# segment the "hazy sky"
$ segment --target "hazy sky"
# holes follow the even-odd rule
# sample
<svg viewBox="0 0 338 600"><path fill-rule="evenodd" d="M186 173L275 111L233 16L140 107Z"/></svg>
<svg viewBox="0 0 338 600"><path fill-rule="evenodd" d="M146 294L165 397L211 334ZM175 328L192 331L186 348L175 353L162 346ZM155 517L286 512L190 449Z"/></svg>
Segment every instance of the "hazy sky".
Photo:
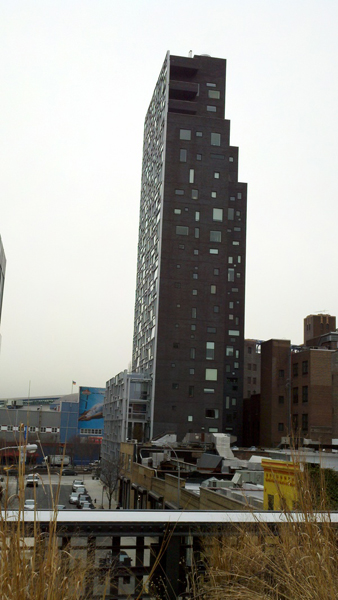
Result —
<svg viewBox="0 0 338 600"><path fill-rule="evenodd" d="M231 120L231 144L239 146L239 180L248 183L246 338L291 338L294 343L302 343L302 321L306 315L323 310L338 314L337 246L336 242L338 135L338 0L169 0L127 0L120 2L109 0L0 0L0 233L8 260L1 326L0 397L26 395L31 380L31 395L70 393L72 379L79 385L105 386L105 382L127 366L131 358L143 128L144 118L166 51L180 55L205 53L227 59L227 87L226 118Z"/></svg>

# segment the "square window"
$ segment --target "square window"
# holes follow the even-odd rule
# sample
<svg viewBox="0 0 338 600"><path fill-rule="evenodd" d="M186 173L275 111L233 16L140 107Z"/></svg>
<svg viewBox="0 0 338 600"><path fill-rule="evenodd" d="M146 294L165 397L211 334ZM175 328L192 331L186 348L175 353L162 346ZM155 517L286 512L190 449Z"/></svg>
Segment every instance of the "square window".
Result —
<svg viewBox="0 0 338 600"><path fill-rule="evenodd" d="M278 422L278 431L284 431L284 423L280 422L279 424Z"/></svg>
<svg viewBox="0 0 338 600"><path fill-rule="evenodd" d="M212 294L216 294L216 285L211 285L210 288L210 293Z"/></svg>
<svg viewBox="0 0 338 600"><path fill-rule="evenodd" d="M189 172L189 182L190 184L194 183L194 169L190 169Z"/></svg>
<svg viewBox="0 0 338 600"><path fill-rule="evenodd" d="M185 129L180 129L180 138L181 140L185 140L190 141L191 139L191 130Z"/></svg>
<svg viewBox="0 0 338 600"><path fill-rule="evenodd" d="M221 231L210 231L210 241L213 242L221 242L221 235L222 237Z"/></svg>
<svg viewBox="0 0 338 600"><path fill-rule="evenodd" d="M218 133L211 133L211 145L214 146L220 146L221 144L221 135Z"/></svg>
<svg viewBox="0 0 338 600"><path fill-rule="evenodd" d="M213 221L222 222L223 220L223 209L217 208L213 208Z"/></svg>
<svg viewBox="0 0 338 600"><path fill-rule="evenodd" d="M186 162L187 160L187 150L185 149L180 149L180 162Z"/></svg>
<svg viewBox="0 0 338 600"><path fill-rule="evenodd" d="M191 348L190 351L190 359L195 359L196 355L196 350L195 348Z"/></svg>
<svg viewBox="0 0 338 600"><path fill-rule="evenodd" d="M196 249L194 249L193 253L195 254L193 255L198 255L199 253L200 252Z"/></svg>
<svg viewBox="0 0 338 600"><path fill-rule="evenodd" d="M200 211L195 211L195 221L198 222L200 221Z"/></svg>
<svg viewBox="0 0 338 600"><path fill-rule="evenodd" d="M220 99L220 91L216 90L210 90L209 88L208 93L208 97L214 99Z"/></svg>
<svg viewBox="0 0 338 600"><path fill-rule="evenodd" d="M234 280L234 274L235 272L233 268L228 268L228 282L233 282Z"/></svg>
<svg viewBox="0 0 338 600"><path fill-rule="evenodd" d="M217 381L217 369L212 369L208 368L206 369L205 370L205 380L208 381Z"/></svg>
<svg viewBox="0 0 338 600"><path fill-rule="evenodd" d="M308 374L308 362L307 360L302 362L302 374Z"/></svg>
<svg viewBox="0 0 338 600"><path fill-rule="evenodd" d="M219 410L217 409L206 409L205 412L205 417L208 418L218 418L219 416Z"/></svg>
<svg viewBox="0 0 338 600"><path fill-rule="evenodd" d="M193 324L191 326L191 331L196 331L196 326L197 325Z"/></svg>
<svg viewBox="0 0 338 600"><path fill-rule="evenodd" d="M203 135L201 131L196 131L196 137L202 137L202 135Z"/></svg>
<svg viewBox="0 0 338 600"><path fill-rule="evenodd" d="M238 192L240 193L237 193L237 197L238 199L242 199L242 193Z"/></svg>
<svg viewBox="0 0 338 600"><path fill-rule="evenodd" d="M189 370L189 374L192 375L194 375L195 371L195 369L194 368L190 368Z"/></svg>
<svg viewBox="0 0 338 600"><path fill-rule="evenodd" d="M217 196L217 192L216 191L212 191L211 193L211 197L214 198L218 197Z"/></svg>
<svg viewBox="0 0 338 600"><path fill-rule="evenodd" d="M214 248L210 248L209 251L209 253L213 255L217 255L219 252L219 250Z"/></svg>
<svg viewBox="0 0 338 600"><path fill-rule="evenodd" d="M219 179L220 177L220 172L214 172L214 177L215 179Z"/></svg>
<svg viewBox="0 0 338 600"><path fill-rule="evenodd" d="M197 160L201 161L202 159L202 155L201 154L197 154L196 156L196 160Z"/></svg>
<svg viewBox="0 0 338 600"><path fill-rule="evenodd" d="M191 415L190 414L187 418L188 422L193 422L193 416ZM190 397L190 394L189 395Z"/></svg>
<svg viewBox="0 0 338 600"><path fill-rule="evenodd" d="M175 195L184 195L184 190L180 189L176 189L175 191Z"/></svg>
<svg viewBox="0 0 338 600"><path fill-rule="evenodd" d="M197 200L198 198L198 190L196 189L192 189L191 191L191 195L192 199Z"/></svg>
<svg viewBox="0 0 338 600"><path fill-rule="evenodd" d="M180 210L182 209L176 208L174 210L174 214L180 215L182 211Z"/></svg>
<svg viewBox="0 0 338 600"><path fill-rule="evenodd" d="M228 208L228 220L234 220L234 209L232 208Z"/></svg>
<svg viewBox="0 0 338 600"><path fill-rule="evenodd" d="M234 350L233 346L226 346L226 356L233 356L234 354Z"/></svg>
<svg viewBox="0 0 338 600"><path fill-rule="evenodd" d="M217 276L218 276L220 272L219 268L215 268L213 271L213 274Z"/></svg>
<svg viewBox="0 0 338 600"><path fill-rule="evenodd" d="M211 105L207 105L207 111L210 112L216 112L216 106Z"/></svg>
<svg viewBox="0 0 338 600"><path fill-rule="evenodd" d="M192 295L195 296L197 295L197 289L193 289L192 291Z"/></svg>
<svg viewBox="0 0 338 600"><path fill-rule="evenodd" d="M229 156L229 162L234 162L234 158L231 156Z"/></svg>
<svg viewBox="0 0 338 600"><path fill-rule="evenodd" d="M176 226L176 234L179 235L188 235L189 233L189 228L184 226Z"/></svg>
<svg viewBox="0 0 338 600"><path fill-rule="evenodd" d="M213 308L213 312L215 313L219 313L220 311L220 307L217 305L216 304Z"/></svg>
<svg viewBox="0 0 338 600"><path fill-rule="evenodd" d="M217 329L214 327L207 327L207 333L212 333L216 334L217 333Z"/></svg>
<svg viewBox="0 0 338 600"><path fill-rule="evenodd" d="M198 279L198 274L197 273L193 273L192 278L196 280Z"/></svg>

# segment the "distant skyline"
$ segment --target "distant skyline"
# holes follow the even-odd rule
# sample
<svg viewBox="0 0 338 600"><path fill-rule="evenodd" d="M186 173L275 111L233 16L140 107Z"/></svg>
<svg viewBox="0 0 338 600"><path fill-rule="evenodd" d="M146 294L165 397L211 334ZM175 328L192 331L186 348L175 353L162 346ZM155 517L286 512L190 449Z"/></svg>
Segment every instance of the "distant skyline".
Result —
<svg viewBox="0 0 338 600"><path fill-rule="evenodd" d="M6 277L1 323L0 398L27 395L29 387L32 396L70 393L73 380L80 386L104 387L106 382L131 362L143 135L143 121L167 50L176 55L204 54L227 59L226 118L231 120L231 144L239 147L239 180L248 183L246 338L284 338L300 344L303 339L303 317L321 311L337 315L338 286L333 269L337 256L334 226L336 216L338 137L338 38L338 5L335 1L293 0L215 0L209 5L202 0L165 3L131 0L122 5L106 0L0 1L0 160L0 232L7 260Z"/></svg>

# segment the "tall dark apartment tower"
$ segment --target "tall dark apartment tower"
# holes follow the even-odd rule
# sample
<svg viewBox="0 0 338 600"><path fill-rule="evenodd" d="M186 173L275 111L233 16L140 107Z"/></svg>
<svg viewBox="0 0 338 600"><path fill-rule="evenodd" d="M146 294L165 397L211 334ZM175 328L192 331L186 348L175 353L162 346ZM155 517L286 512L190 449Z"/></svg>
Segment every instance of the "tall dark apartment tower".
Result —
<svg viewBox="0 0 338 600"><path fill-rule="evenodd" d="M229 145L230 121L224 120L226 61L204 55L188 58L173 56L167 53L145 120L137 272L133 349L133 371L149 373L152 377L151 430L153 437L166 432L176 432L180 441L186 433L230 432L242 439L242 417L246 233L246 206L247 184L238 182L238 148Z"/></svg>

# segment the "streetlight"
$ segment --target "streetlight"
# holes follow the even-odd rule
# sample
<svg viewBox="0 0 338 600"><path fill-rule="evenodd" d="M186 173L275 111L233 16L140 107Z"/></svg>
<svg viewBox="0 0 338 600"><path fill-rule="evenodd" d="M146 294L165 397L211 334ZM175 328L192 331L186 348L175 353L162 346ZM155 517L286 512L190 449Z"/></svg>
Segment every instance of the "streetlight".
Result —
<svg viewBox="0 0 338 600"><path fill-rule="evenodd" d="M20 468L20 464L25 461L25 457L26 453L30 454L36 452L38 447L36 444L25 444L27 445L13 446L12 446L0 448L0 452L6 451L9 450L19 450L20 454L19 455L19 470L17 474L17 478L16 493L18 493L19 480ZM10 468L11 467L7 468L7 476L8 478Z"/></svg>

